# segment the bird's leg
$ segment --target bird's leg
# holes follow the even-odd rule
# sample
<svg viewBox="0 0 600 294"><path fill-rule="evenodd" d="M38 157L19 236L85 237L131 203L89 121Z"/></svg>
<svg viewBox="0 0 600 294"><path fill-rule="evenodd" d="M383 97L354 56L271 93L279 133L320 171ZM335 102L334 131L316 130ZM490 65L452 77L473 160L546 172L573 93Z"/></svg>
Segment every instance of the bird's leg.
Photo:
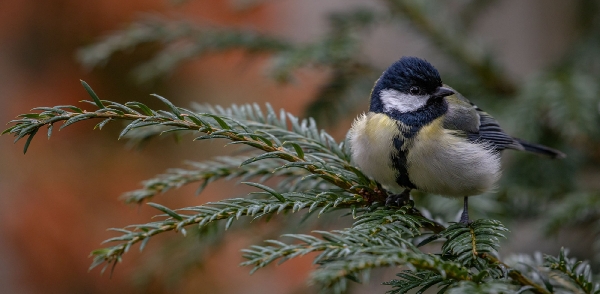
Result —
<svg viewBox="0 0 600 294"><path fill-rule="evenodd" d="M386 205L387 207L394 206L401 207L409 203L410 203L410 189L406 189L400 194L389 194L386 200Z"/></svg>
<svg viewBox="0 0 600 294"><path fill-rule="evenodd" d="M459 223L463 224L463 225L467 226L472 222L469 220L468 209L468 198L466 195L464 198L464 207Z"/></svg>

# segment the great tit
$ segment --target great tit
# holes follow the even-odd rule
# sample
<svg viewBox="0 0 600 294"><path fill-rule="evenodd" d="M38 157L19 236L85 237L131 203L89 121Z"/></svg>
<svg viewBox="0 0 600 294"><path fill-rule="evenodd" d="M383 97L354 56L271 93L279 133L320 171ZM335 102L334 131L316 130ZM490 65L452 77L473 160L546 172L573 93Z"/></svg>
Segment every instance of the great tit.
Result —
<svg viewBox="0 0 600 294"><path fill-rule="evenodd" d="M411 189L452 197L464 197L464 208L459 223L468 224L468 196L481 194L494 188L501 175L500 152L505 149L528 151L555 158L566 157L562 152L545 146L529 143L506 134L495 119L450 87L443 84L437 69L425 60L414 57L403 57L387 69L376 82L371 92L369 112L358 117L354 122L348 136L353 160L365 174L371 177L389 190L405 192L388 196L387 205L396 204L408 200Z"/></svg>

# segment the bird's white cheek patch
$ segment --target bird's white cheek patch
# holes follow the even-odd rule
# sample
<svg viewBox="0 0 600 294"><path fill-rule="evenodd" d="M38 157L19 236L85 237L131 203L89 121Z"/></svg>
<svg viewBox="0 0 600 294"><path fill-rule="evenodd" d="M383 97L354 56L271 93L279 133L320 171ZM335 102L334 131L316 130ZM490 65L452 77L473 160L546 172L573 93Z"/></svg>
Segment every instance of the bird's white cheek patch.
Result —
<svg viewBox="0 0 600 294"><path fill-rule="evenodd" d="M385 111L390 111L394 110L398 111L402 113L406 113L414 111L420 108L426 104L427 100L425 96L421 96L406 94L400 92L392 89L382 90L379 94Z"/></svg>

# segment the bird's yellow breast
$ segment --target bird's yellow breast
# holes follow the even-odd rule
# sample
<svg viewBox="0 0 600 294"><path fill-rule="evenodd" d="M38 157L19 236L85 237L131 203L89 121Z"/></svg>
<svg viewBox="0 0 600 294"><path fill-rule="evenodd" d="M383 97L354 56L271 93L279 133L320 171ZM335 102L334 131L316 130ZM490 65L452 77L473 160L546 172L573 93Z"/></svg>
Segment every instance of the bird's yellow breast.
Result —
<svg viewBox="0 0 600 294"><path fill-rule="evenodd" d="M348 136L351 148L353 161L359 166L364 173L384 185L390 187L397 188L396 180L397 176L397 172L393 167L392 158L392 154L397 152L393 144L393 139L401 134L395 121L383 114L368 113L358 117L354 122Z"/></svg>
<svg viewBox="0 0 600 294"><path fill-rule="evenodd" d="M371 139L376 140L383 137L393 137L398 135L399 131L395 121L390 118L386 115L382 114L370 114L366 116L364 133Z"/></svg>

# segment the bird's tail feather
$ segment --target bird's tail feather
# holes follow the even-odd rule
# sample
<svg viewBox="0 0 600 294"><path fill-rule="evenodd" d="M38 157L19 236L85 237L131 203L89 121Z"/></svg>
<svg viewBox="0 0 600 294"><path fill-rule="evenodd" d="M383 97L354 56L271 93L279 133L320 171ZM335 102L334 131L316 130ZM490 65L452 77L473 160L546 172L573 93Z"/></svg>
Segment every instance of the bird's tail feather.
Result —
<svg viewBox="0 0 600 294"><path fill-rule="evenodd" d="M560 151L557 150L546 146L531 143L515 138L516 141L520 143L523 147L525 151L529 151L530 152L539 154L553 158L558 159L565 158L566 156L565 154Z"/></svg>

